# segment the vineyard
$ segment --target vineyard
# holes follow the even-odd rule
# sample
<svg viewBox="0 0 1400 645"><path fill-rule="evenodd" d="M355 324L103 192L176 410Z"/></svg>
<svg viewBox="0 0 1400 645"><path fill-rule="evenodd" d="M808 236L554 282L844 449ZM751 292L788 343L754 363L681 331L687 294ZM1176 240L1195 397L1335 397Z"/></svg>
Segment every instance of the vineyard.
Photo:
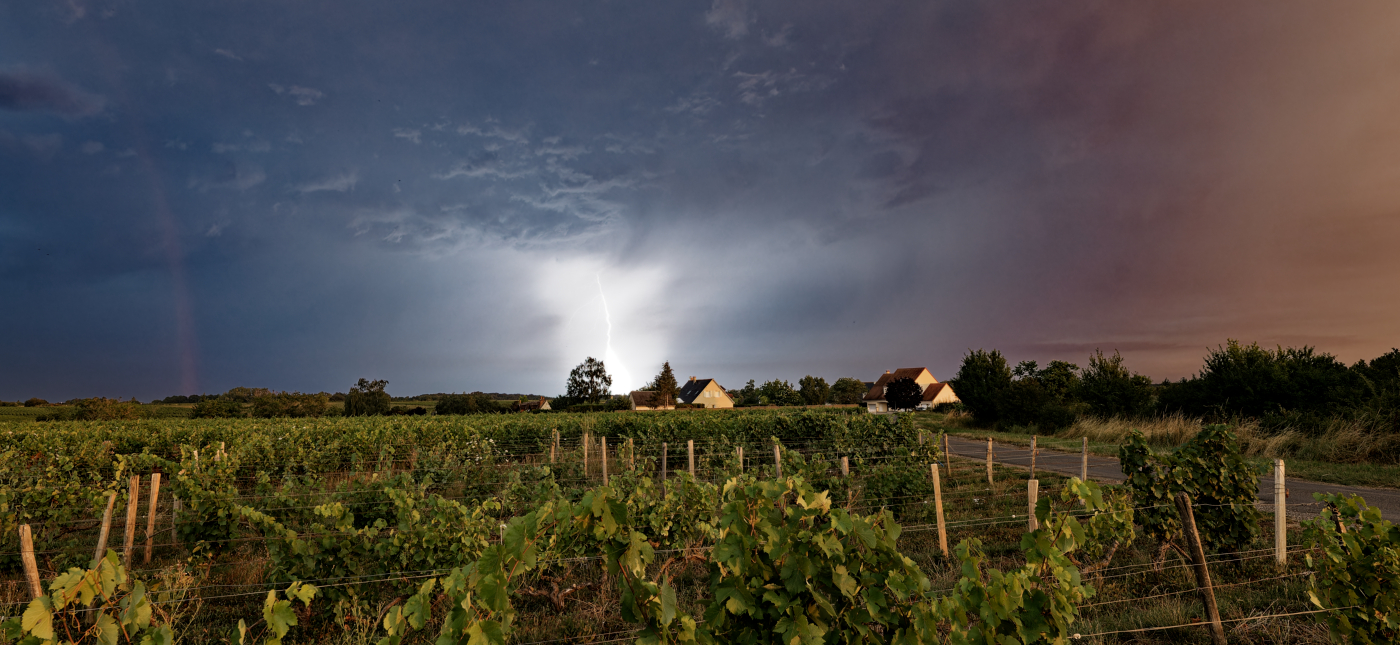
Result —
<svg viewBox="0 0 1400 645"><path fill-rule="evenodd" d="M944 455L939 437L921 433L908 416L895 419L846 411L722 412L194 421L59 422L0 431L0 609L2 642L197 643L567 643L571 642L924 643L1319 642L1395 642L1400 532L1357 498L1289 504L1290 514L1310 520L1278 531L1273 508L1255 503L1257 481L1227 429L1217 426L1172 454L1154 454L1137 438L1123 447L1128 483L1119 488Z"/></svg>

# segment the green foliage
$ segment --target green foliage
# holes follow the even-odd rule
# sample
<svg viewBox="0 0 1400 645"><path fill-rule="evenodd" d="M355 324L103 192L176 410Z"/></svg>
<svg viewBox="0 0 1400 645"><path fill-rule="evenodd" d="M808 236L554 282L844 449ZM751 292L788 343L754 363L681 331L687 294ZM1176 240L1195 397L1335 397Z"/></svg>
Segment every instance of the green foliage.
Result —
<svg viewBox="0 0 1400 645"><path fill-rule="evenodd" d="M460 415L486 413L495 413L500 411L500 407L487 395L478 391L467 394L445 394L440 397L435 408L435 413L439 415Z"/></svg>
<svg viewBox="0 0 1400 645"><path fill-rule="evenodd" d="M1260 512L1254 507L1257 500L1258 474L1244 459L1234 434L1225 425L1210 425L1171 454L1154 455L1140 432L1133 431L1127 444L1120 448L1119 458L1135 503L1140 508L1136 518L1148 537L1161 543L1176 543L1181 549L1181 524L1173 501L1178 492L1185 492L1193 501L1196 524L1203 544L1208 551L1243 551L1255 538L1259 530Z"/></svg>
<svg viewBox="0 0 1400 645"><path fill-rule="evenodd" d="M612 379L607 373L603 362L588 356L585 361L577 366L571 371L566 384L566 397L573 400L590 403L600 403L611 395Z"/></svg>
<svg viewBox="0 0 1400 645"><path fill-rule="evenodd" d="M114 551L109 551L89 569L71 568L49 583L47 593L31 601L21 616L13 617L0 624L0 643L7 645L54 645L80 642L90 638L100 645L172 645L175 639L169 624L161 621L161 613L153 611L151 594L144 582L130 578Z"/></svg>
<svg viewBox="0 0 1400 645"><path fill-rule="evenodd" d="M1332 355L1315 351L1313 347L1265 349L1254 343L1247 346L1231 338L1225 345L1210 351L1200 372L1195 377L1165 387L1161 398L1164 409L1223 419L1239 416L1261 419L1266 427L1320 429L1333 416L1349 417L1365 411L1386 417L1384 424L1391 432L1400 428L1400 383L1394 375L1400 355L1392 352L1367 363L1363 361L1350 369Z"/></svg>
<svg viewBox="0 0 1400 645"><path fill-rule="evenodd" d="M237 399L217 397L204 399L196 403L191 414L191 418L200 419L227 418L240 418L246 416L242 405Z"/></svg>
<svg viewBox="0 0 1400 645"><path fill-rule="evenodd" d="M325 414L329 405L329 395L324 393L316 394L303 394L299 392L281 392L273 394L268 394L254 398L252 402L252 408L253 416L263 418L288 417L294 418L311 417L318 417Z"/></svg>
<svg viewBox="0 0 1400 645"><path fill-rule="evenodd" d="M388 382L384 380L369 381L361 377L355 386L351 388L345 399L344 406L344 416L370 416L387 414L391 404L391 398L385 391Z"/></svg>
<svg viewBox="0 0 1400 645"><path fill-rule="evenodd" d="M966 539L955 547L963 574L952 593L935 603L937 615L949 624L949 642L958 645L1000 645L1067 644L1074 633L1071 628L1078 614L1078 605L1094 595L1094 587L1084 584L1072 555L1090 540L1080 523L1069 513L1051 513L1049 496L1040 499L1035 512L1041 528L1024 535L1020 544L1027 563L1010 573L986 568L980 540ZM1114 513L1095 491L1096 487L1072 483L1065 491L1080 496L1089 511Z"/></svg>
<svg viewBox="0 0 1400 645"><path fill-rule="evenodd" d="M1107 567L1118 549L1131 545L1135 538L1134 523L1135 516L1132 499L1124 490L1115 488L1106 494L1099 484L1074 477L1068 481L1061 493L1061 500L1068 503L1081 502L1087 514L1079 517L1084 536L1080 545L1088 562L1080 562L1084 573Z"/></svg>
<svg viewBox="0 0 1400 645"><path fill-rule="evenodd" d="M1368 645L1400 642L1400 527L1382 519L1380 511L1366 505L1361 497L1317 493L1314 498L1327 504L1318 519L1303 523L1307 540L1312 550L1307 556L1308 566L1314 570L1308 597L1317 608L1328 610L1326 616L1332 635L1345 637L1349 642Z"/></svg>
<svg viewBox="0 0 1400 645"><path fill-rule="evenodd" d="M1122 357L1116 350L1111 357L1105 357L1099 349L1089 358L1089 366L1083 370L1079 381L1078 398L1086 404L1093 413L1103 417L1121 416L1130 417L1140 416L1150 411L1152 404L1152 384L1148 377L1132 373L1126 367Z"/></svg>
<svg viewBox="0 0 1400 645"><path fill-rule="evenodd" d="M965 357L957 374L950 382L962 403L979 423L996 423L1000 417L1000 401L1012 383L1012 374L1004 357L996 349L988 352L979 349L969 351Z"/></svg>
<svg viewBox="0 0 1400 645"><path fill-rule="evenodd" d="M804 404L800 394L785 380L778 380L774 379L763 384L758 390L761 404L777 406L795 406Z"/></svg>
<svg viewBox="0 0 1400 645"><path fill-rule="evenodd" d="M824 378L805 375L799 382L799 392L803 405L813 406L827 403L831 393L831 389Z"/></svg>
<svg viewBox="0 0 1400 645"><path fill-rule="evenodd" d="M654 379L647 389L653 392L653 407L672 406L676 404L679 390L675 376L669 362L665 362L660 373Z"/></svg>
<svg viewBox="0 0 1400 645"><path fill-rule="evenodd" d="M117 492L120 502L126 498L127 490L122 484L127 471L127 461L112 458L109 445L98 442L75 446L71 454L46 455L36 451L11 449L0 452L0 571L13 572L20 568L18 530L21 524L29 524L36 543L65 548L89 544L72 531L75 525L101 513L109 494ZM88 565L86 557L79 561L61 552L51 556L51 566L58 568L75 564Z"/></svg>
<svg viewBox="0 0 1400 645"><path fill-rule="evenodd" d="M913 562L899 553L895 545L901 530L888 511L866 517L833 507L826 492L815 492L799 477L774 482L735 477L725 484L718 539L713 549L712 600L705 613L704 629L720 642L768 642L776 633L784 643L836 643L905 642L912 639L916 620L924 616L918 604L929 590L929 581Z"/></svg>
<svg viewBox="0 0 1400 645"><path fill-rule="evenodd" d="M848 377L841 377L831 386L830 402L837 404L860 404L868 390L863 381L859 379Z"/></svg>
<svg viewBox="0 0 1400 645"><path fill-rule="evenodd" d="M762 404L761 396L757 388L753 379L750 379L743 388L730 392L731 397L735 400L735 405L745 406L758 405Z"/></svg>
<svg viewBox="0 0 1400 645"><path fill-rule="evenodd" d="M286 598L279 599L276 591L269 591L265 599L262 613L263 617L261 623L263 628L260 635L253 635L244 620L240 619L236 631L229 640L234 645L254 645L259 643L259 636L267 636L261 641L262 645L280 645L290 628L298 624L298 619L293 609L294 600L301 600L304 607L309 607L318 590L314 585L294 582L282 593Z"/></svg>
<svg viewBox="0 0 1400 645"><path fill-rule="evenodd" d="M891 410L914 410L922 400L923 388L912 378L905 377L891 380L885 386L884 397L888 403Z"/></svg>
<svg viewBox="0 0 1400 645"><path fill-rule="evenodd" d="M36 407L49 405L49 402L43 399L36 397L32 397L29 399L24 401L24 407Z"/></svg>

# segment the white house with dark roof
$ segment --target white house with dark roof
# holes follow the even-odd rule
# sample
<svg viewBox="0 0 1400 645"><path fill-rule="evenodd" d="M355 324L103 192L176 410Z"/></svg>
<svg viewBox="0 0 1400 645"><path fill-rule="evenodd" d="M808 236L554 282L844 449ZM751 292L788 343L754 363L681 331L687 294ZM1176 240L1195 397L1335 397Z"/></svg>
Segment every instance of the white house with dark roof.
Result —
<svg viewBox="0 0 1400 645"><path fill-rule="evenodd" d="M925 367L901 368L892 372L886 371L871 387L863 399L870 413L882 413L891 411L885 396L885 387L892 381L903 378L910 378L923 389L923 397L916 410L929 410L940 404L959 402L958 398L949 384L937 381Z"/></svg>
<svg viewBox="0 0 1400 645"><path fill-rule="evenodd" d="M679 390L678 401L684 403L707 408L734 408L734 402L723 387L718 384L714 379L698 379L693 376Z"/></svg>

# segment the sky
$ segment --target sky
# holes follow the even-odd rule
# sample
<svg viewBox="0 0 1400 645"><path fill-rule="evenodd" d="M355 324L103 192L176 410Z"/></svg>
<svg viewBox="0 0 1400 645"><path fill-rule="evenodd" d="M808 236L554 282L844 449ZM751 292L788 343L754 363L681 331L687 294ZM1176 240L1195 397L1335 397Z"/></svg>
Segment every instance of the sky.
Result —
<svg viewBox="0 0 1400 645"><path fill-rule="evenodd" d="M605 360L618 393L643 385L668 360L679 377L717 378L725 387L812 375L873 380L885 370L926 365L939 380L951 378L968 349L1000 349L1012 361L1066 359L1084 366L1093 350L1121 351L1129 367L1156 380L1192 375L1208 350L1231 338L1268 345L1311 345L1351 363L1400 344L1400 3L1233 2L1229 3L799 1L400 2L41 0L0 4L0 400L94 396L152 398L246 387L345 392L359 377L386 379L394 395L452 391L562 393L569 370L590 355Z"/></svg>

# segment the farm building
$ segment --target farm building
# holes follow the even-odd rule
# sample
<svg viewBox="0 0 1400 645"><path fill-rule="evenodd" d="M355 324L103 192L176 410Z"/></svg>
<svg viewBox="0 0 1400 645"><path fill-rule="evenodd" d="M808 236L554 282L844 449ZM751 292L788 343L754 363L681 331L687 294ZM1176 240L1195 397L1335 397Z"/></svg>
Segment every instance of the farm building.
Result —
<svg viewBox="0 0 1400 645"><path fill-rule="evenodd" d="M718 384L714 379L698 379L692 375L689 380L679 391L678 400L683 403L710 408L734 408L734 402L723 387Z"/></svg>
<svg viewBox="0 0 1400 645"><path fill-rule="evenodd" d="M657 407L653 399L656 392L640 390L630 392L630 406L632 410L647 411L661 409L670 410L674 410L674 405L669 405Z"/></svg>
<svg viewBox="0 0 1400 645"><path fill-rule="evenodd" d="M940 382L924 367L901 368L892 372L886 371L871 387L863 399L867 406L869 412L889 412L890 408L884 396L886 384L894 380L904 378L912 378L923 390L923 397L916 409L928 410L940 404L959 402L958 398L949 384Z"/></svg>

